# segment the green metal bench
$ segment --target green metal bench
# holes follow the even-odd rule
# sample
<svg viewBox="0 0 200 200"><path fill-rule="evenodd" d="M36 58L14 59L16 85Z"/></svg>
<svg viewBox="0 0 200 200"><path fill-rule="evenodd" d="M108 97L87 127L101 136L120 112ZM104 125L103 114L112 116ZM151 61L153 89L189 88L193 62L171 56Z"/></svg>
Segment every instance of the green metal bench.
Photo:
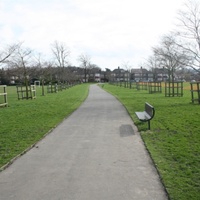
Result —
<svg viewBox="0 0 200 200"><path fill-rule="evenodd" d="M148 128L150 131L150 120L154 117L155 113L155 110L153 106L146 102L145 105L145 110L141 112L135 112L136 115L140 121L144 122L148 122Z"/></svg>

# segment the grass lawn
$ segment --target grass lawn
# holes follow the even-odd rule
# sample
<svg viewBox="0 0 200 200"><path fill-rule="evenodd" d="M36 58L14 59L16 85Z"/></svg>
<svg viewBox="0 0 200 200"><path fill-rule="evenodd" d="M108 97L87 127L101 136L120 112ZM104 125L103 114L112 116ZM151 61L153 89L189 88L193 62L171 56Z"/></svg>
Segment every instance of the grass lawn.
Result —
<svg viewBox="0 0 200 200"><path fill-rule="evenodd" d="M184 88L184 97L165 97L164 92L161 94L150 94L145 90L130 89L122 87L105 84L103 88L111 93L119 99L124 104L138 128L146 146L151 155L158 170L171 200L195 200L200 199L200 109L200 105L191 103L191 95L189 89L189 84L185 83ZM78 107L88 95L89 84L81 84L60 92L47 95L45 87L45 96L42 96L41 87L37 87L37 98L32 100L17 100L17 96L16 87L7 87L9 108L0 108L0 168L16 156L21 153L42 138L47 133ZM156 112L155 116L151 122L151 131L147 130L147 123L140 122L135 115L135 111L143 111L145 102L148 102L154 106Z"/></svg>
<svg viewBox="0 0 200 200"><path fill-rule="evenodd" d="M42 87L37 87L37 99L22 100L18 100L17 97L16 87L7 86L8 100L8 107L1 107L0 110L0 168L16 156L21 153L35 143L41 139L47 133L53 128L57 125L66 117L76 109L84 100L87 97L88 93L89 84L81 84L65 90L55 93L47 94L45 86L45 96L42 96ZM0 100L2 104L2 99L0 99Z"/></svg>
<svg viewBox="0 0 200 200"><path fill-rule="evenodd" d="M189 83L184 83L184 93L183 97L165 97L164 93L149 94L147 90L140 90L132 89L106 84L103 85L103 89L107 90L121 101L127 109L140 132L146 146L161 176L163 182L169 195L171 200L196 200L200 199L200 104L191 104L191 96L189 88L190 88ZM155 107L155 115L151 123L151 131L147 130L149 124L140 122L135 115L135 111L144 111L144 102L148 102Z"/></svg>

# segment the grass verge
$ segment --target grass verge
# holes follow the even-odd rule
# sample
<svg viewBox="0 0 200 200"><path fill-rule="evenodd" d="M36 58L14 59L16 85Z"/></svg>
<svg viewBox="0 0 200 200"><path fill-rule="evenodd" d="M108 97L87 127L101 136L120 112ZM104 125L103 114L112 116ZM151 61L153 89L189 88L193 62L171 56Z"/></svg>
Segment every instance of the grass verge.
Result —
<svg viewBox="0 0 200 200"><path fill-rule="evenodd" d="M150 94L146 91L127 88L105 84L103 88L118 98L124 105L127 109L135 124L139 130L146 146L161 176L161 178L165 186L171 200L195 200L200 199L200 126L199 122L200 118L200 105L194 104L191 103L191 95L188 89L189 84L185 83L184 88L184 97L165 97L164 93ZM136 111L144 111L144 102L148 102L155 107L155 116L151 122L151 130L147 131L147 123L143 123L138 120L135 114Z"/></svg>

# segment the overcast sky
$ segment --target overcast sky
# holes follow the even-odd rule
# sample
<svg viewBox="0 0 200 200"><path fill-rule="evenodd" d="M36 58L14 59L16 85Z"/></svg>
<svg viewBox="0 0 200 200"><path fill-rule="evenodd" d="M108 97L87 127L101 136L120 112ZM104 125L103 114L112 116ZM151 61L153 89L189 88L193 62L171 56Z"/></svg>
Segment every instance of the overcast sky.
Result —
<svg viewBox="0 0 200 200"><path fill-rule="evenodd" d="M114 69L126 62L134 68L140 67L152 52L151 47L158 44L161 36L168 33L174 28L177 12L186 0L0 0L0 46L16 42L24 41L23 45L41 53L47 59L52 58L51 53L51 44L56 40L65 43L68 47L71 53L69 58L70 64L78 66L80 63L76 60L80 54L88 54L91 58L91 63L96 64L103 69L107 68Z"/></svg>

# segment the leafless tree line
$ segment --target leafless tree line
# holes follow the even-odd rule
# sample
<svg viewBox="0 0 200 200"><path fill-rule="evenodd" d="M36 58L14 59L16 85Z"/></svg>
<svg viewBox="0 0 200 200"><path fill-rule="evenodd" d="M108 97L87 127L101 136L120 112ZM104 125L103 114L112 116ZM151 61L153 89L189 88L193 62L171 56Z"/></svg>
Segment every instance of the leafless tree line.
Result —
<svg viewBox="0 0 200 200"><path fill-rule="evenodd" d="M88 75L92 69L98 71L101 69L97 65L91 64L90 60L91 58L86 54L82 54L77 58L80 63L80 67L74 67L70 66L69 61L69 57L70 53L69 49L66 44L61 42L55 41L51 46L53 61L44 61L41 54L37 54L35 55L33 50L29 48L24 47L24 43L21 42L16 44L9 45L0 50L0 84L9 84L11 77L15 76L18 79L14 81L25 85L29 85L31 80L37 79L38 80L48 82L63 82L82 81L86 81L86 72ZM82 77L83 74L85 74L85 78Z"/></svg>
<svg viewBox="0 0 200 200"><path fill-rule="evenodd" d="M187 68L191 68L200 74L200 5L199 1L195 0L187 0L185 4L183 9L178 12L178 19L177 30L173 31L168 34L163 36L161 40L159 45L152 48L152 54L147 60L146 65L153 70L157 68L162 68L168 71L169 78L170 82L174 80L174 73L179 69Z"/></svg>

